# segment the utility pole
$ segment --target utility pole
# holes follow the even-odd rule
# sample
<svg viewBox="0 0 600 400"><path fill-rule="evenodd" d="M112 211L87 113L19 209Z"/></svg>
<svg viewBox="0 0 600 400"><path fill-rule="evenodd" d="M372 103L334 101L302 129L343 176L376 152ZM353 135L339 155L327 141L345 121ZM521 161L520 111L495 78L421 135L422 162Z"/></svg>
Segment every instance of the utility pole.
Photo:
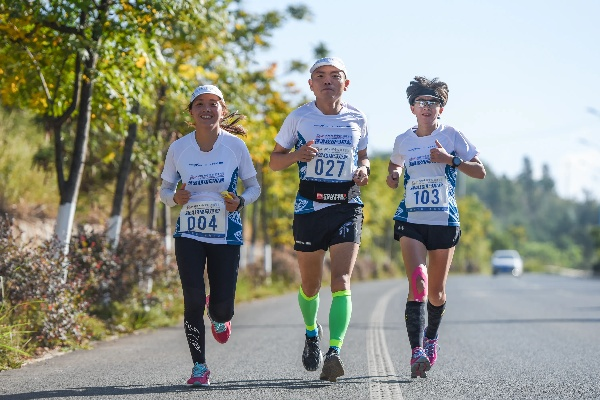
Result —
<svg viewBox="0 0 600 400"><path fill-rule="evenodd" d="M596 116L600 118L600 110L599 112L596 108L588 107L587 111L591 114ZM586 144L596 148L596 149L600 150L600 146L596 145L597 144L592 143L585 139L581 139L579 140L583 142ZM600 198L599 200L599 205L598 220L598 224L600 227Z"/></svg>

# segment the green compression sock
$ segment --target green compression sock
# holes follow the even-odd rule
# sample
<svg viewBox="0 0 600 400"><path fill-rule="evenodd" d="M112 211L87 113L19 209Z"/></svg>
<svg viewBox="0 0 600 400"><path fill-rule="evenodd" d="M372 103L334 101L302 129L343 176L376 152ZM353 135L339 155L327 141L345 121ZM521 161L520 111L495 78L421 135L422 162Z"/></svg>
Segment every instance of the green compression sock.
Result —
<svg viewBox="0 0 600 400"><path fill-rule="evenodd" d="M329 315L330 337L329 346L334 347L341 348L350 320L352 311L351 290L336 291L332 295L333 297Z"/></svg>
<svg viewBox="0 0 600 400"><path fill-rule="evenodd" d="M319 306L319 293L311 297L306 296L301 287L300 287L298 295L298 301L299 305L304 321L306 328L306 333L308 337L313 337L317 335L317 314Z"/></svg>

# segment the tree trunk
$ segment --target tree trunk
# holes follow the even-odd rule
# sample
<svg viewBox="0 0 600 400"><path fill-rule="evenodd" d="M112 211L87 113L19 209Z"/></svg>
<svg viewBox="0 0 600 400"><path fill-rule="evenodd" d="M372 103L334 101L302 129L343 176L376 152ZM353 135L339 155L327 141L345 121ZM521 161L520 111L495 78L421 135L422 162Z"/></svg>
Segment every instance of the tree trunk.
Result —
<svg viewBox="0 0 600 400"><path fill-rule="evenodd" d="M89 56L84 63L83 74L84 78L81 83L81 94L77 118L75 142L73 148L72 161L70 166L69 177L64 183L64 186L60 188L60 198L59 211L55 231L57 238L62 244L64 254L68 254L74 219L76 205L84 167L87 155L87 150L91 120L91 104L93 88L93 78L98 57L97 53L88 48Z"/></svg>
<svg viewBox="0 0 600 400"><path fill-rule="evenodd" d="M157 200L157 190L160 180L159 174L161 174L157 165L157 174L150 177L148 184L148 228L151 230L156 230ZM166 84L162 84L159 88L158 95L158 104L154 129L154 135L157 139L163 123L163 121L165 106L166 92L167 88Z"/></svg>
<svg viewBox="0 0 600 400"><path fill-rule="evenodd" d="M125 189L129 175L131 170L133 149L137 137L138 123L133 121L129 126L118 174L115 192L113 199L112 210L107 229L107 235L114 250L118 245L122 223L122 212ZM132 117L138 116L140 112L140 106L138 102L135 102L131 110Z"/></svg>

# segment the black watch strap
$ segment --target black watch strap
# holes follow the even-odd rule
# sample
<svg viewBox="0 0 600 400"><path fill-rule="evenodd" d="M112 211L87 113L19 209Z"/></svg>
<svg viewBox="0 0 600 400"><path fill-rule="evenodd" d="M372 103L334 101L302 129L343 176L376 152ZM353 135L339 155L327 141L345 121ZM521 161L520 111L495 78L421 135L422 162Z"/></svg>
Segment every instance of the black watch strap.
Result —
<svg viewBox="0 0 600 400"><path fill-rule="evenodd" d="M240 200L240 202L236 210L236 211L240 211L245 205L245 200L242 196L238 196Z"/></svg>

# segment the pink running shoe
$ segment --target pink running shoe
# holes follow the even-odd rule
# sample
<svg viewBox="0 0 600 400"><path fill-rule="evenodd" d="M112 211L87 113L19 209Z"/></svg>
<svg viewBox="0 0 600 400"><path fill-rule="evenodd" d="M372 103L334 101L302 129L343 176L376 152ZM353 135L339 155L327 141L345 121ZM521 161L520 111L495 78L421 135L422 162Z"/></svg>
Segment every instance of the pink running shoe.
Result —
<svg viewBox="0 0 600 400"><path fill-rule="evenodd" d="M218 343L225 344L230 337L231 333L231 322L229 321L222 323L217 322L213 321L210 316L209 309L209 294L206 297L206 303L207 315L212 324L211 329L213 336Z"/></svg>
<svg viewBox="0 0 600 400"><path fill-rule="evenodd" d="M209 378L210 372L205 364L195 363L195 364L192 370L192 374L190 378L186 383L195 386L209 386L210 384Z"/></svg>
<svg viewBox="0 0 600 400"><path fill-rule="evenodd" d="M437 351L439 350L438 339L438 334L434 339L430 339L425 336L425 328L423 339L423 347L426 355L429 360L431 367L435 364L437 357Z"/></svg>
<svg viewBox="0 0 600 400"><path fill-rule="evenodd" d="M426 373L430 368L430 363L424 350L422 347L415 347L412 351L412 355L410 363L411 365L411 378L418 378L416 377L427 378Z"/></svg>

